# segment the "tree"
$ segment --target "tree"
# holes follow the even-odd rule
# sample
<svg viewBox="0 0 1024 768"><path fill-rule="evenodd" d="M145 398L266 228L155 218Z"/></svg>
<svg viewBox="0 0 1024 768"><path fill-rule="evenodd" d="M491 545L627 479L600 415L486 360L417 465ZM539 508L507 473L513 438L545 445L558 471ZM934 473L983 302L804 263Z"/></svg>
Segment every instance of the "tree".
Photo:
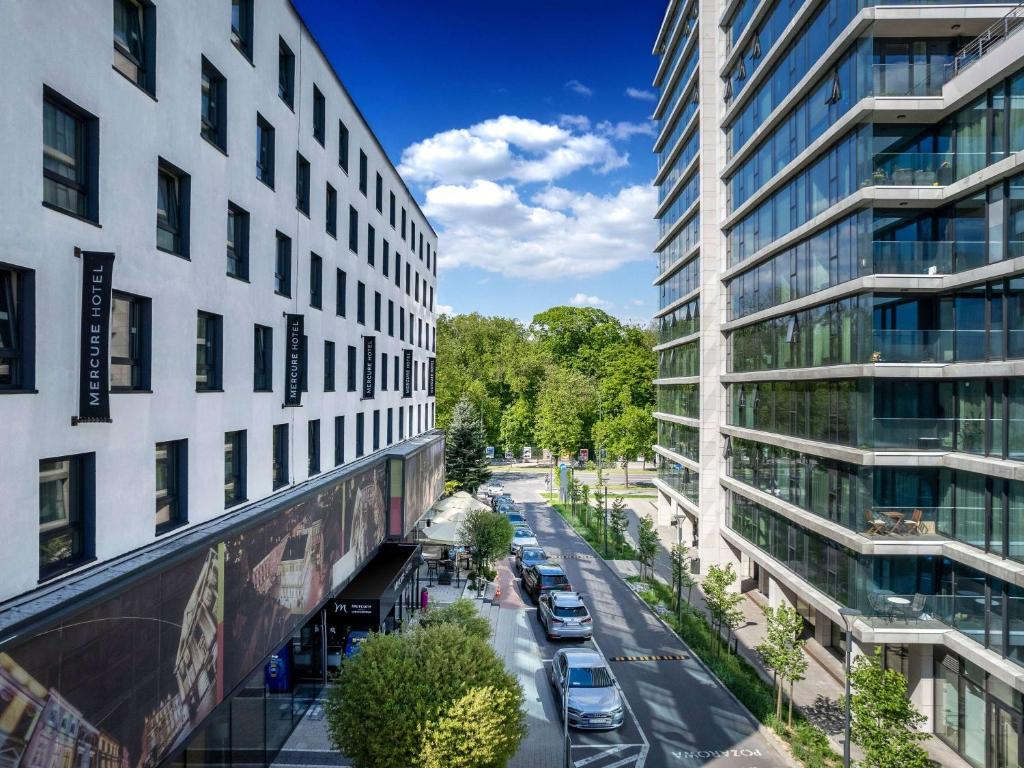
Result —
<svg viewBox="0 0 1024 768"><path fill-rule="evenodd" d="M588 443L596 409L596 394L593 382L585 375L577 371L565 368L550 368L540 389L535 415L534 433L537 441L542 447L549 448L557 456L575 452L578 448Z"/></svg>
<svg viewBox="0 0 1024 768"><path fill-rule="evenodd" d="M677 543L671 550L671 561L673 584L673 591L676 601L677 618L681 619L682 611L682 589L688 589L687 604L691 604L692 588L696 583L690 571L689 547L681 543Z"/></svg>
<svg viewBox="0 0 1024 768"><path fill-rule="evenodd" d="M657 438L655 422L650 410L629 404L620 414L602 419L594 427L595 440L610 451L611 455L620 457L625 474L625 485L629 486L628 462L631 458L641 454L647 455Z"/></svg>
<svg viewBox="0 0 1024 768"><path fill-rule="evenodd" d="M646 567L650 577L654 577L653 563L656 555L660 540L654 526L653 518L648 514L638 521L638 558L641 565L641 578Z"/></svg>
<svg viewBox="0 0 1024 768"><path fill-rule="evenodd" d="M653 348L656 340L650 331L628 326L624 330L625 339L603 351L598 379L601 404L606 414L616 414L631 405L640 407L649 412L654 408L654 387L652 382L657 376L657 360Z"/></svg>
<svg viewBox="0 0 1024 768"><path fill-rule="evenodd" d="M788 724L792 725L793 686L795 682L802 680L807 668L807 661L802 650L805 641L801 637L803 630L803 619L795 609L785 603L776 608L766 607L762 609L766 618L766 632L764 640L756 648L766 666L776 672L776 718L781 720L783 683L789 683L789 701Z"/></svg>
<svg viewBox="0 0 1024 768"><path fill-rule="evenodd" d="M522 448L533 444L533 436L534 416L532 407L525 399L519 398L511 406L505 409L501 416L500 427L499 443L503 449L518 455Z"/></svg>
<svg viewBox="0 0 1024 768"><path fill-rule="evenodd" d="M743 599L742 595L729 591L736 578L731 562L724 569L716 565L710 566L702 584L705 602L711 615L714 632L720 646L722 626L728 629L727 646L731 641L731 634L740 624L744 617L739 605Z"/></svg>
<svg viewBox="0 0 1024 768"><path fill-rule="evenodd" d="M489 621L481 615L472 601L461 597L453 603L444 606L432 607L420 617L420 626L432 626L442 624L453 624L459 627L468 634L488 641L491 635L491 626Z"/></svg>
<svg viewBox="0 0 1024 768"><path fill-rule="evenodd" d="M464 397L457 405L446 435L446 471L448 480L456 482L459 488L472 493L491 476L486 456L486 439L482 423L468 399Z"/></svg>
<svg viewBox="0 0 1024 768"><path fill-rule="evenodd" d="M399 634L371 634L354 656L344 660L327 693L325 708L329 735L334 746L352 760L355 768L406 768L411 765L505 766L525 734L522 688L485 639L465 632L459 625L444 623ZM491 762L450 762L460 758L452 750L466 752L469 745L459 742L460 729L472 729L472 753L487 757Z"/></svg>
<svg viewBox="0 0 1024 768"><path fill-rule="evenodd" d="M529 331L544 351L550 355L556 363L583 373L592 378L600 369L604 351L624 338L623 326L617 319L602 310L591 307L557 306L534 316Z"/></svg>
<svg viewBox="0 0 1024 768"><path fill-rule="evenodd" d="M625 534L628 528L628 518L626 514L626 506L623 497L617 497L613 500L609 518L609 529L617 551L621 551L625 545Z"/></svg>
<svg viewBox="0 0 1024 768"><path fill-rule="evenodd" d="M928 754L919 744L930 738L929 734L918 730L926 721L909 700L906 679L896 670L882 668L881 648L876 648L874 656L861 656L856 659L851 674L851 730L852 742L861 747L864 757L860 764L866 768L925 768L929 763Z"/></svg>
<svg viewBox="0 0 1024 768"><path fill-rule="evenodd" d="M486 509L476 509L469 512L460 525L457 533L459 544L472 552L475 565L479 571L485 567L489 568L498 557L508 553L513 538L514 528L506 517Z"/></svg>

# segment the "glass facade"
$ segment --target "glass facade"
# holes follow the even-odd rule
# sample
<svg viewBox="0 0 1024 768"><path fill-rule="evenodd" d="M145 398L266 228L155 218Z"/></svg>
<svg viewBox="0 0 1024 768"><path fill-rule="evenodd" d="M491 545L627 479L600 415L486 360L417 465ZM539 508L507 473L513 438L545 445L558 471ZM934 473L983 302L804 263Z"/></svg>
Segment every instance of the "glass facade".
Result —
<svg viewBox="0 0 1024 768"><path fill-rule="evenodd" d="M699 460L699 428L672 422L658 420L658 445L695 462Z"/></svg>

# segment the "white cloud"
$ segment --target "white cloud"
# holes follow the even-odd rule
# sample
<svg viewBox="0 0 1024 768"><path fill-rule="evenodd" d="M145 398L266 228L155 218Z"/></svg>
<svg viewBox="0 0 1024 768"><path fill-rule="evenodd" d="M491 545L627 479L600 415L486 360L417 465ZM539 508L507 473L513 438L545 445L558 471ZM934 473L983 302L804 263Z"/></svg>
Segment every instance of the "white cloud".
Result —
<svg viewBox="0 0 1024 768"><path fill-rule="evenodd" d="M574 295L570 300L570 304L577 306L584 306L601 307L609 305L607 301L598 297L580 292Z"/></svg>
<svg viewBox="0 0 1024 768"><path fill-rule="evenodd" d="M633 299L631 303L636 306L642 306L646 305L647 302L641 299Z"/></svg>
<svg viewBox="0 0 1024 768"><path fill-rule="evenodd" d="M574 79L565 83L565 87L573 92L586 97L592 96L593 90L576 79Z"/></svg>
<svg viewBox="0 0 1024 768"><path fill-rule="evenodd" d="M601 174L628 165L628 155L619 153L612 144L613 129L607 136L587 132L575 133L567 128L530 119L504 115L464 128L444 131L407 147L403 152L399 169L403 176L414 181L448 184L467 184L481 178L496 181L506 180L518 182L548 182L589 167ZM583 125L584 116L569 116L578 128Z"/></svg>
<svg viewBox="0 0 1024 768"><path fill-rule="evenodd" d="M438 315L443 315L454 316L456 313L451 305L437 304L436 309Z"/></svg>
<svg viewBox="0 0 1024 768"><path fill-rule="evenodd" d="M556 210L568 209L575 198L575 194L570 190L560 187L554 186L550 186L531 197L531 201L544 207Z"/></svg>
<svg viewBox="0 0 1024 768"><path fill-rule="evenodd" d="M588 131L591 124L589 118L584 115L577 115L563 114L559 116L559 124L565 127L574 128L581 131Z"/></svg>
<svg viewBox="0 0 1024 768"><path fill-rule="evenodd" d="M644 135L653 137L656 135L655 124L651 121L647 121L638 123L623 121L613 123L609 121L603 121L596 126L597 133L621 141L629 140L633 135Z"/></svg>
<svg viewBox="0 0 1024 768"><path fill-rule="evenodd" d="M632 99L643 101L656 101L656 94L651 91L632 87L628 87L625 91L626 96Z"/></svg>

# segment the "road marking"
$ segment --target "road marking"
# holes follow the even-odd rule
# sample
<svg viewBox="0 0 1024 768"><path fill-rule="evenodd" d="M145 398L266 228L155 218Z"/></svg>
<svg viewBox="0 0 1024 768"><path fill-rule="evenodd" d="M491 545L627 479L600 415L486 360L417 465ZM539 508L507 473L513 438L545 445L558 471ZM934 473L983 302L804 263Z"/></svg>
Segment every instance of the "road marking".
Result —
<svg viewBox="0 0 1024 768"><path fill-rule="evenodd" d="M680 752L676 751L672 752L673 757L680 759L702 759L714 757L762 757L762 752L759 748L751 749L745 748L741 749L731 748L727 748L723 750L700 750Z"/></svg>
<svg viewBox="0 0 1024 768"><path fill-rule="evenodd" d="M614 656L609 658L609 661L622 662L639 662L662 661L681 661L688 660L689 656L685 654L679 654L677 655L650 655L628 656Z"/></svg>
<svg viewBox="0 0 1024 768"><path fill-rule="evenodd" d="M627 698L620 688L621 699L631 717L643 743L639 754L636 759L635 768L643 768L647 754L650 748L649 742ZM604 656L595 638L591 638L591 641L598 652ZM612 768L612 766L607 766L604 768Z"/></svg>
<svg viewBox="0 0 1024 768"><path fill-rule="evenodd" d="M594 762L622 751L634 745L617 745L586 758L581 759L574 762L575 768L581 768Z"/></svg>
<svg viewBox="0 0 1024 768"><path fill-rule="evenodd" d="M588 560L592 560L594 556L586 554L555 554L549 556L549 559L565 559Z"/></svg>

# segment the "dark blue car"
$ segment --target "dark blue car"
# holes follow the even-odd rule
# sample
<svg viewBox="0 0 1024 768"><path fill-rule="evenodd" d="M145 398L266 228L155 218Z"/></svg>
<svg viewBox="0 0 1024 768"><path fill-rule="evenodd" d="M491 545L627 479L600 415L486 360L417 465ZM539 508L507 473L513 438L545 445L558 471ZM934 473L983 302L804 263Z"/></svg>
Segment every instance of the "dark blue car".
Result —
<svg viewBox="0 0 1024 768"><path fill-rule="evenodd" d="M370 634L368 631L354 630L348 634L344 651L345 658L351 657L357 653L362 642L366 640Z"/></svg>
<svg viewBox="0 0 1024 768"><path fill-rule="evenodd" d="M547 558L546 552L540 546L524 546L518 551L515 558L515 569L517 573L522 574L523 570L532 565L545 562Z"/></svg>

